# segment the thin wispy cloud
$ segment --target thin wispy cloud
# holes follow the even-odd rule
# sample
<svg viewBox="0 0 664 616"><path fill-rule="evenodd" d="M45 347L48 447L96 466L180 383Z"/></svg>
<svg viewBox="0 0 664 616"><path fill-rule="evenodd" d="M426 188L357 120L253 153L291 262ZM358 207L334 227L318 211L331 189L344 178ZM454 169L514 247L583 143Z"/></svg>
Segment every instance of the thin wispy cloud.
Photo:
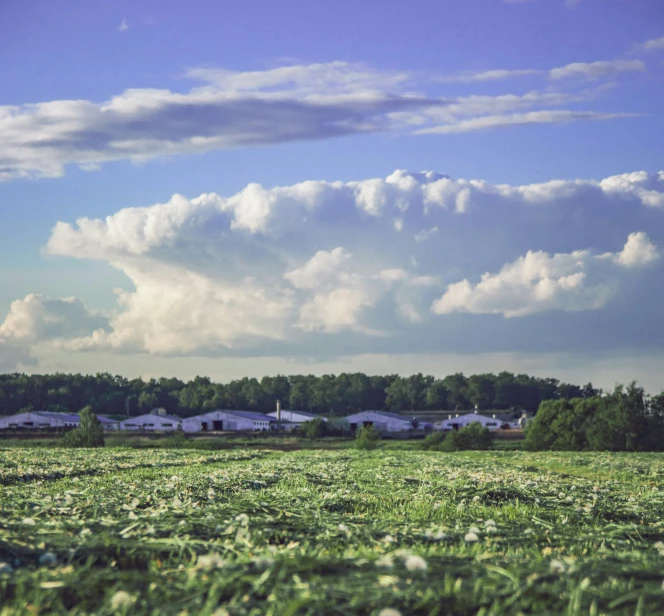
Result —
<svg viewBox="0 0 664 616"><path fill-rule="evenodd" d="M638 49L648 51L660 50L664 50L664 36L652 39L646 41L638 46Z"/></svg>
<svg viewBox="0 0 664 616"><path fill-rule="evenodd" d="M515 126L523 126L535 124L564 124L577 121L590 120L614 120L612 119L634 117L639 114L623 113L602 113L586 111L554 110L552 111L536 111L524 113L519 113L484 116L450 123L445 125L417 130L417 134L454 134Z"/></svg>
<svg viewBox="0 0 664 616"><path fill-rule="evenodd" d="M476 96L444 98L413 92L419 81L406 72L380 71L363 65L334 62L330 63L281 67L263 71L240 72L208 68L190 68L186 76L201 83L186 93L155 89L132 89L101 103L85 100L59 100L42 103L0 107L0 181L32 177L61 177L69 163L86 170L98 169L105 162L123 160L142 162L158 157L201 153L213 150L395 131L419 134L450 133L527 124L621 118L625 113L597 113L591 110L552 113L541 108L591 100L587 93L531 92L522 95ZM639 60L625 66L602 62L584 66L587 74L640 68ZM490 72L476 79L480 81L502 78L507 72ZM572 65L559 70L569 73L584 72ZM533 112L525 115L501 116L517 110Z"/></svg>
<svg viewBox="0 0 664 616"><path fill-rule="evenodd" d="M124 18L121 23L118 27L118 31L121 32L127 31L129 29L129 25L128 23Z"/></svg>
<svg viewBox="0 0 664 616"><path fill-rule="evenodd" d="M646 68L643 60L612 60L610 61L598 61L586 63L582 62L571 63L565 66L552 69L549 73L550 79L557 80L572 78L579 78L591 80L606 76L614 76L622 73L637 72L645 72Z"/></svg>

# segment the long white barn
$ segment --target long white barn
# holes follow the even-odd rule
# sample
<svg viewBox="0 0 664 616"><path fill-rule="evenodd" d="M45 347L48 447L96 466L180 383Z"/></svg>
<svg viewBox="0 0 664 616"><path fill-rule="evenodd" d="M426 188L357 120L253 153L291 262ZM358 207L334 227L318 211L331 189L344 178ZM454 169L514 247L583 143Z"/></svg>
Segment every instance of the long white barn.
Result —
<svg viewBox="0 0 664 616"><path fill-rule="evenodd" d="M258 413L245 411L229 410L216 410L207 413L183 419L182 426L184 432L240 431L266 431L271 429L276 423L276 419L272 417Z"/></svg>
<svg viewBox="0 0 664 616"><path fill-rule="evenodd" d="M120 429L124 431L174 431L178 429L182 422L182 418L156 413L147 414L127 419L120 422Z"/></svg>
<svg viewBox="0 0 664 616"><path fill-rule="evenodd" d="M0 417L0 430L9 429L17 430L46 429L66 429L78 427L80 424L80 419L78 414L65 413L46 411L30 411L8 416ZM117 429L118 422L112 420L102 416L96 416L106 431Z"/></svg>
<svg viewBox="0 0 664 616"><path fill-rule="evenodd" d="M372 410L366 410L345 417L345 420L349 423L351 431L353 432L360 427L374 426L379 432L397 432L413 430L413 419L391 412Z"/></svg>
<svg viewBox="0 0 664 616"><path fill-rule="evenodd" d="M465 427L474 422L478 422L483 426L491 430L499 430L502 424L501 419L487 417L487 416L473 412L460 415L457 417L452 417L435 425L435 428L439 430L457 430Z"/></svg>

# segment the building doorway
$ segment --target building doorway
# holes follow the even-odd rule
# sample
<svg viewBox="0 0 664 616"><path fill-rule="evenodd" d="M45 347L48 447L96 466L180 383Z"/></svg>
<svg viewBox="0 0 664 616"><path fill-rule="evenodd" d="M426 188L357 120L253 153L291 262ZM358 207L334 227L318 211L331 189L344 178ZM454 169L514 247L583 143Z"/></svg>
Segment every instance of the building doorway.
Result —
<svg viewBox="0 0 664 616"><path fill-rule="evenodd" d="M213 423L213 430L216 431L223 431L223 421L221 420L215 420L211 423Z"/></svg>

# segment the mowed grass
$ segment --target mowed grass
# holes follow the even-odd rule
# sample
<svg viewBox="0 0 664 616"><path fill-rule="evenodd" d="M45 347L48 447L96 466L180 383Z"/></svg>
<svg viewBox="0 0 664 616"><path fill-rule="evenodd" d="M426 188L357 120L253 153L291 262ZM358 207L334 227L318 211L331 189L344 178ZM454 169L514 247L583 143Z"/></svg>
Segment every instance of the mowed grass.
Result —
<svg viewBox="0 0 664 616"><path fill-rule="evenodd" d="M497 451L452 454L385 449L369 452L346 450L274 452L258 450L201 451L112 449L75 451L18 448L0 450L0 563L0 614L177 614L202 615L378 614L387 607L405 614L641 614L664 614L664 456L660 454L580 454Z"/></svg>

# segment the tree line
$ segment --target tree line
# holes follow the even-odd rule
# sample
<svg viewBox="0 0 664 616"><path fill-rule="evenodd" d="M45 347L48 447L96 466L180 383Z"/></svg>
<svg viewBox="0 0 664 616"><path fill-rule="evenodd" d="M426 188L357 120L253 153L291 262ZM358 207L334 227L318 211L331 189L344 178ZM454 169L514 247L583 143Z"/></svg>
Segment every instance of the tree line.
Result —
<svg viewBox="0 0 664 616"><path fill-rule="evenodd" d="M590 384L580 386L562 382L557 379L502 372L471 375L456 373L441 379L420 374L404 377L396 375L372 376L361 373L344 373L337 375L322 375L266 376L260 379L246 377L225 383L217 383L206 377L198 376L186 382L176 378L132 379L106 373L91 375L57 373L48 375L0 374L0 414L7 415L26 409L57 411L77 411L89 405L94 413L122 416L135 416L157 408L164 408L168 413L185 417L216 409L250 410L263 413L273 411L277 400L281 401L282 408L334 415L341 415L365 409L398 411L417 410L520 409L535 412L542 401L592 398L602 393Z"/></svg>
<svg viewBox="0 0 664 616"><path fill-rule="evenodd" d="M634 382L626 387L621 385L605 395L567 400L550 400L542 402L535 418L526 428L526 447L531 450L602 451L664 451L664 392L654 396L648 395Z"/></svg>

